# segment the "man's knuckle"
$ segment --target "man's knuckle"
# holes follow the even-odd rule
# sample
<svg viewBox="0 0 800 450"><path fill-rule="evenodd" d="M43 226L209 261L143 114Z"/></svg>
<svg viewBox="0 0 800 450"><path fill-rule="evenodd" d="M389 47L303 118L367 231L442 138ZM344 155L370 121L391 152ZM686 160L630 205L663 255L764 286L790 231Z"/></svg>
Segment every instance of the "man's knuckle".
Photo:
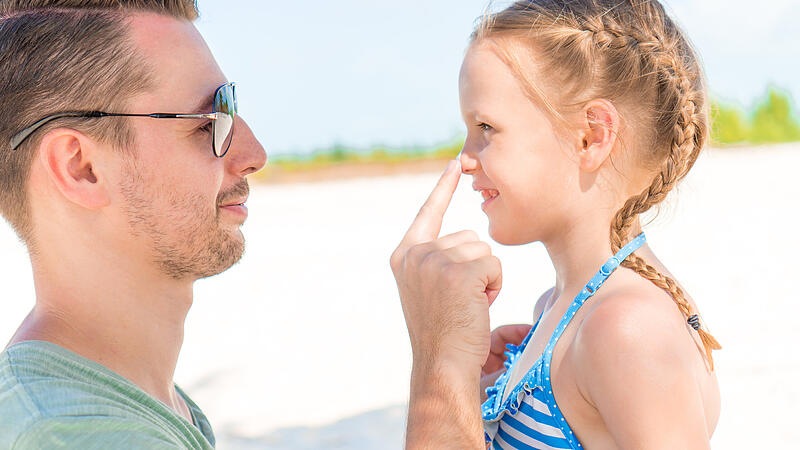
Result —
<svg viewBox="0 0 800 450"><path fill-rule="evenodd" d="M500 259L496 256L494 255L490 255L489 257L491 262L499 269L502 268L502 264Z"/></svg>
<svg viewBox="0 0 800 450"><path fill-rule="evenodd" d="M404 257L404 255L398 247L390 256L389 263L391 268L395 273L402 266L402 262Z"/></svg>
<svg viewBox="0 0 800 450"><path fill-rule="evenodd" d="M414 262L421 261L425 258L427 252L425 246L420 244L412 246L406 253L405 256L405 260L409 260Z"/></svg>
<svg viewBox="0 0 800 450"><path fill-rule="evenodd" d="M449 270L449 266L452 261L446 252L440 250L436 250L431 252L427 254L424 260L426 269L430 272L439 272Z"/></svg>

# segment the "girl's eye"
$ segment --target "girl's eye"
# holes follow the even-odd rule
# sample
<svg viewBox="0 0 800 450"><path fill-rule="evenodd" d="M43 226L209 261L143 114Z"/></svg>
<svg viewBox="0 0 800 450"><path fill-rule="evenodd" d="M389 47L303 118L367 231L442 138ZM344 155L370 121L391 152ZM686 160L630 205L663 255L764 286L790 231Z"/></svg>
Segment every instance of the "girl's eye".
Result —
<svg viewBox="0 0 800 450"><path fill-rule="evenodd" d="M483 132L492 130L492 127L489 125L485 123L481 123L477 125Z"/></svg>
<svg viewBox="0 0 800 450"><path fill-rule="evenodd" d="M212 129L212 123L213 122L209 121L202 126L197 129L205 133L211 133Z"/></svg>

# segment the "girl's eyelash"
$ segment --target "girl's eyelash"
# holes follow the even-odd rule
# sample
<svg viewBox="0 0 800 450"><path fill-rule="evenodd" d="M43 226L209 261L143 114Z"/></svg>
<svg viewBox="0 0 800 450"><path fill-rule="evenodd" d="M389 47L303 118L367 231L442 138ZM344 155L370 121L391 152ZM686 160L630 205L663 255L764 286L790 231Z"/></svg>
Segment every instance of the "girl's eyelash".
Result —
<svg viewBox="0 0 800 450"><path fill-rule="evenodd" d="M477 125L478 129L479 128L483 131L488 131L492 129L493 128L489 125L485 123L482 122Z"/></svg>

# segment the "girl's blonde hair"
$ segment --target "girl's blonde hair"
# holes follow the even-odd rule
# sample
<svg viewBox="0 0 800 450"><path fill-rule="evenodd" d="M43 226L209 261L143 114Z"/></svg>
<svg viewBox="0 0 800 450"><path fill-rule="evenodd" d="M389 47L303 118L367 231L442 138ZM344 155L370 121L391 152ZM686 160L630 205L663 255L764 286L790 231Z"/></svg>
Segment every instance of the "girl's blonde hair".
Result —
<svg viewBox="0 0 800 450"><path fill-rule="evenodd" d="M708 104L704 76L697 57L688 40L657 0L531 0L518 1L502 11L483 16L472 37L473 43L490 39L494 43L499 55L513 71L532 100L548 109L555 118L565 120L559 110L580 105L594 98L606 98L623 111L635 112L636 146L642 153L636 157L657 173L646 190L626 201L611 223L610 236L612 250L615 254L630 239L630 232L639 215L661 202L679 181L684 178L696 161L708 135ZM700 336L713 371L712 349L722 348L712 335L700 328L697 316L679 285L634 254L622 263L667 292ZM535 57L537 79L550 87L547 95L524 68L519 48L529 50L529 57Z"/></svg>

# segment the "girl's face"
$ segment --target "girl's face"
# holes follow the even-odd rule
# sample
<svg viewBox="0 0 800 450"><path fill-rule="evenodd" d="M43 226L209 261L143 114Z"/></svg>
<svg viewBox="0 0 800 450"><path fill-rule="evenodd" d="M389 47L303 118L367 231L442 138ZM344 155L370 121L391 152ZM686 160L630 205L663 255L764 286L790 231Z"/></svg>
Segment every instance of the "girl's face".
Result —
<svg viewBox="0 0 800 450"><path fill-rule="evenodd" d="M489 232L494 241L507 245L515 245L544 240L554 232L565 232L569 224L568 219L576 215L577 195L581 192L579 163L576 155L579 145L577 136L573 142L555 129L548 113L531 101L510 69L496 54L491 43L479 41L469 49L462 66L459 84L461 110L468 132L461 159L463 173L473 176L473 188L481 193L485 200L482 206L490 221Z"/></svg>

